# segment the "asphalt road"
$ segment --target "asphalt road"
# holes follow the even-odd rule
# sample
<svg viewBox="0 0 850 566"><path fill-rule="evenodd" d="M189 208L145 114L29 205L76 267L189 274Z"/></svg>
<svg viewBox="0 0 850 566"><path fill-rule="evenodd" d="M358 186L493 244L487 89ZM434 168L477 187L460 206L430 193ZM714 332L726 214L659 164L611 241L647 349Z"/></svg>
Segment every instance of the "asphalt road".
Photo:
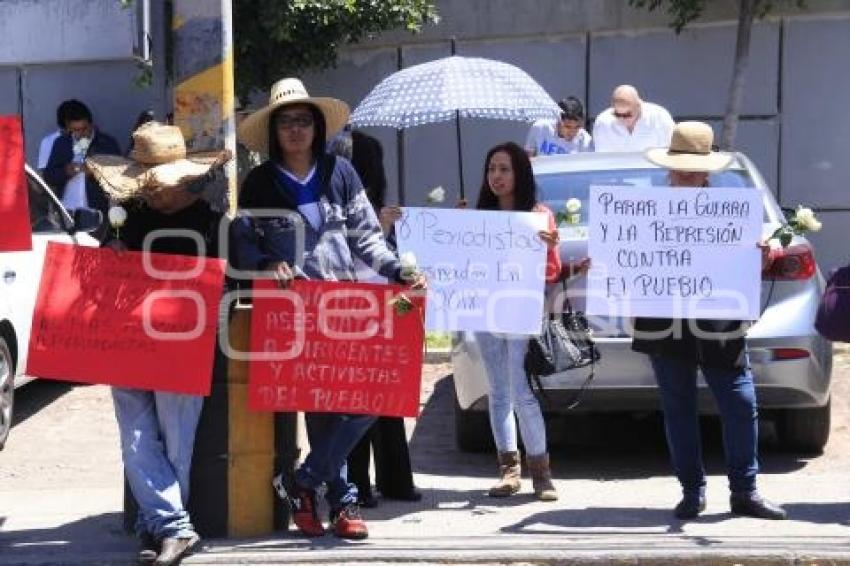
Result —
<svg viewBox="0 0 850 566"><path fill-rule="evenodd" d="M711 426L704 432L709 474L709 509L698 521L685 523L674 520L669 511L679 495L675 480L670 476L660 417L651 415L565 420L551 423L554 473L561 500L553 505L533 501L528 479L522 494L500 502L485 496L496 470L493 454L462 454L454 447L450 364L434 364L425 366L421 418L409 423L416 481L426 496L420 504L384 502L376 509L366 511L372 536L363 543L345 543L330 536L311 541L289 534L248 541L208 541L206 552L191 557L186 563L235 563L401 561L503 562L508 560L610 563L622 560L631 563L791 564L850 563L850 355L844 350L836 359L833 395L833 430L825 454L812 459L776 451L769 425L763 429L760 486L765 495L786 505L792 519L779 523L733 518L728 508L719 432ZM6 449L0 453L0 564L128 563L136 544L121 531L122 475L116 428L108 388L99 386L74 386L53 382L35 382L18 391L16 422Z"/></svg>

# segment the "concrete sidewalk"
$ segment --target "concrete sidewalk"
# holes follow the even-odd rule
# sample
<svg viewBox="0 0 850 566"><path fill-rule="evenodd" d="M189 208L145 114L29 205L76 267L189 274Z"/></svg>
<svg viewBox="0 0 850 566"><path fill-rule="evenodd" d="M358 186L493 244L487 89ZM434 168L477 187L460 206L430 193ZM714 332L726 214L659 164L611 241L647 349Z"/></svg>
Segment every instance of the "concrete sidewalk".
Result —
<svg viewBox="0 0 850 566"><path fill-rule="evenodd" d="M291 532L261 539L204 541L203 551L185 560L184 564L368 563L492 563L515 562L579 564L850 564L850 508L846 475L812 476L803 490L797 477L776 475L761 478L764 493L784 503L792 519L775 523L730 516L726 499L725 478L714 476L709 480L709 508L696 522L677 522L664 502L675 503L677 486L666 477L619 481L557 480L562 499L558 503L536 503L528 493L498 501L485 496L491 478L416 475L426 497L418 504L383 501L377 509L366 511L372 536L365 541L343 541L330 535L310 540ZM114 489L103 488L63 494L62 490L15 493L13 501L2 502L6 519L0 530L0 564L132 564L136 542L121 531L119 502Z"/></svg>

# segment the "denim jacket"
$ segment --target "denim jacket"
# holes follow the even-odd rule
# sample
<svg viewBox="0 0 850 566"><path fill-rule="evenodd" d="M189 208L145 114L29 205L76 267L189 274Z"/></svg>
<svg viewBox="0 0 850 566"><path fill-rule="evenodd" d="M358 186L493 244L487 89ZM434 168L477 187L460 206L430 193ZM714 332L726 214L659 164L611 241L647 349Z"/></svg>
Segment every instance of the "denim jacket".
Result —
<svg viewBox="0 0 850 566"><path fill-rule="evenodd" d="M399 260L389 247L381 231L377 217L367 197L357 173L347 160L326 154L318 161L316 174L320 177L319 208L323 222L319 229L314 228L298 210L294 199L281 184L274 170L275 165L268 161L253 169L243 183L239 198L239 211L233 224L232 235L236 256L234 263L238 269L263 270L271 261L285 261L293 267L298 276L322 280L356 280L354 258L358 257L380 274L398 282L401 269Z"/></svg>

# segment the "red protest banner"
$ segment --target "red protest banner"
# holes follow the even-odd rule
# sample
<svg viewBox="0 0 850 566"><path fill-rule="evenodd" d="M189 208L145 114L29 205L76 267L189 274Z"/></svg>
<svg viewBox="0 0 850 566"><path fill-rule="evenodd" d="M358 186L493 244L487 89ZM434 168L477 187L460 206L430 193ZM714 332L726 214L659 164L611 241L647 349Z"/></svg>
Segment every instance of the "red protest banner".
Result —
<svg viewBox="0 0 850 566"><path fill-rule="evenodd" d="M152 253L125 252L120 255L111 250L49 243L32 324L27 373L36 377L198 395L209 395L211 382L219 305L223 290L224 260Z"/></svg>
<svg viewBox="0 0 850 566"><path fill-rule="evenodd" d="M23 251L32 249L32 239L29 215L27 183L24 168L24 150L22 130L20 118L16 116L0 116L0 251Z"/></svg>
<svg viewBox="0 0 850 566"><path fill-rule="evenodd" d="M406 290L403 286L342 282L295 281L288 290L280 290L272 281L255 281L251 331L249 407L257 410L356 413L392 416L418 416L424 332L424 298L407 295L414 305L412 310L400 315L391 303L392 299Z"/></svg>

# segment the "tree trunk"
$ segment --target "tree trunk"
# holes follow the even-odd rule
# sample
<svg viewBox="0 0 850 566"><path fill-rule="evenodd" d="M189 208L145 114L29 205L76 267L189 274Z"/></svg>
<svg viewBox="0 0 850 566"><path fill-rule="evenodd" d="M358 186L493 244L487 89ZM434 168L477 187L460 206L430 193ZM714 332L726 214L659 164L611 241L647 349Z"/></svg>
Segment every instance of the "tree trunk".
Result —
<svg viewBox="0 0 850 566"><path fill-rule="evenodd" d="M721 149L728 151L733 149L736 135L744 89L745 75L748 66L752 27L757 9L762 0L739 0L739 14L735 58L726 111L723 125Z"/></svg>

